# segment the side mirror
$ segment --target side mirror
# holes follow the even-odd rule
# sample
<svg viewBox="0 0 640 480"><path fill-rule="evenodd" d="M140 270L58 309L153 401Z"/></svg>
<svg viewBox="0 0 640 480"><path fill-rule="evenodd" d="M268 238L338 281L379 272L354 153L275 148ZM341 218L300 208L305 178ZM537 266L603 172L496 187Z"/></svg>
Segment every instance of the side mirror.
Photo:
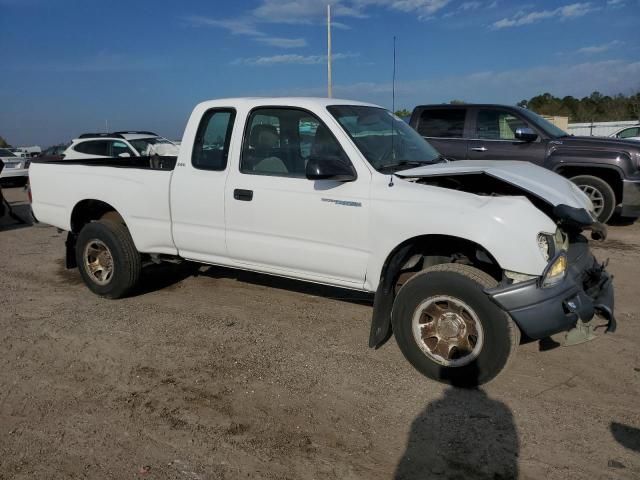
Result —
<svg viewBox="0 0 640 480"><path fill-rule="evenodd" d="M531 128L527 127L521 127L516 129L515 134L515 138L522 141L527 142L532 142L536 140L538 136Z"/></svg>
<svg viewBox="0 0 640 480"><path fill-rule="evenodd" d="M352 166L337 158L328 157L320 159L316 158L312 158L307 161L305 174L307 179L314 180L332 180L342 182L348 182L356 180L356 173Z"/></svg>
<svg viewBox="0 0 640 480"><path fill-rule="evenodd" d="M118 157L123 158L129 158L131 157L130 153L126 152L125 152L118 154Z"/></svg>

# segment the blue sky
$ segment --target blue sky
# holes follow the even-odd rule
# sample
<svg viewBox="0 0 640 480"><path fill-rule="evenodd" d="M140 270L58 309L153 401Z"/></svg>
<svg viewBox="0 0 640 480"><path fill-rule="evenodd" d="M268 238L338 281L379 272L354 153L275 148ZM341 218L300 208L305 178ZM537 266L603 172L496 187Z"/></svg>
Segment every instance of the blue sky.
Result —
<svg viewBox="0 0 640 480"><path fill-rule="evenodd" d="M193 1L0 0L0 135L14 145L62 143L85 131L104 131L106 119L110 129L151 129L170 138L179 138L192 106L203 99L231 96L272 95L326 95L326 33L324 21L326 2L313 0ZM640 88L640 0L619 0L514 2L505 0L333 0L334 96L370 101L391 107L392 37L397 35L397 65L396 107L412 108L415 104L458 100L511 103L548 91L556 95L584 96L596 89L604 93L629 93Z"/></svg>

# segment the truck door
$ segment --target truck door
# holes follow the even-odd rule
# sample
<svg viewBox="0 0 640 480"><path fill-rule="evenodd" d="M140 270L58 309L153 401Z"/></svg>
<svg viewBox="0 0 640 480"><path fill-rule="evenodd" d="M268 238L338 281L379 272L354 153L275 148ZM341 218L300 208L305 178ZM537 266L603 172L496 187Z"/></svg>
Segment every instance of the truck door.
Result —
<svg viewBox="0 0 640 480"><path fill-rule="evenodd" d="M546 149L546 141L539 136L536 140L529 142L522 141L515 138L515 132L517 128L526 127L530 128L540 135L535 127L514 112L507 110L488 108L475 109L472 133L468 143L468 158L478 160L514 160L529 161L541 165L544 161Z"/></svg>
<svg viewBox="0 0 640 480"><path fill-rule="evenodd" d="M467 112L467 108L463 107L431 108L432 107L423 109L419 114L417 121L417 131L439 152L445 157L454 160L463 160L467 158L467 140L464 135Z"/></svg>
<svg viewBox="0 0 640 480"><path fill-rule="evenodd" d="M205 112L198 126L192 149L189 144L182 144L175 172L172 178L170 196L174 242L181 256L189 259L212 263L225 263L224 258L227 254L225 240L225 185L228 173L228 160L230 152L231 136L235 118L235 110L230 108L214 108Z"/></svg>
<svg viewBox="0 0 640 480"><path fill-rule="evenodd" d="M240 156L240 168L231 170L226 192L227 241L230 256L243 267L310 280L331 282L359 288L363 285L368 257L368 222L370 173L360 164L357 181L339 182L332 180L308 180L305 175L306 162L311 158L321 161L325 157L351 163L342 147L322 120L308 111L291 107L261 107L252 110L248 116Z"/></svg>

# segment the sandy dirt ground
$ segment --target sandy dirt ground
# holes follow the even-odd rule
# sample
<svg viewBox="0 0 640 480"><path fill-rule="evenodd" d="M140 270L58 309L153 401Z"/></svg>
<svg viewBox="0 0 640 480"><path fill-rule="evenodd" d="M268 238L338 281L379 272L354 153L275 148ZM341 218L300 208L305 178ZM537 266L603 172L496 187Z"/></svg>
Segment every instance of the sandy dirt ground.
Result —
<svg viewBox="0 0 640 480"><path fill-rule="evenodd" d="M84 287L76 270L66 271L63 264L65 234L43 224L20 226L5 218L0 221L0 479L68 478L229 479L429 479L433 478L640 479L640 222L611 226L608 241L594 248L599 258L609 258L616 285L618 332L582 345L541 351L538 343L522 344L510 369L479 391L467 391L444 386L421 377L404 359L393 339L377 352L367 348L372 298L362 294L218 268L159 268L146 272L142 289L130 298L114 301L97 298ZM27 217L23 191L17 188L5 190L19 214Z"/></svg>

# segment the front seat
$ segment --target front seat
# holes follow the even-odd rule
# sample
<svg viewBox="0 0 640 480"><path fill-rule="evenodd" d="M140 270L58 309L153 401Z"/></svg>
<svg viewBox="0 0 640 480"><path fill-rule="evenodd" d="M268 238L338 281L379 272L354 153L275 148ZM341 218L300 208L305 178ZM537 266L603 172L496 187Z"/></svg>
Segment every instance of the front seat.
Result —
<svg viewBox="0 0 640 480"><path fill-rule="evenodd" d="M248 169L258 173L271 173L276 174L289 173L283 161L278 157L273 155L275 149L279 148L280 141L278 132L275 126L267 124L258 124L252 127L249 139L249 148Z"/></svg>

